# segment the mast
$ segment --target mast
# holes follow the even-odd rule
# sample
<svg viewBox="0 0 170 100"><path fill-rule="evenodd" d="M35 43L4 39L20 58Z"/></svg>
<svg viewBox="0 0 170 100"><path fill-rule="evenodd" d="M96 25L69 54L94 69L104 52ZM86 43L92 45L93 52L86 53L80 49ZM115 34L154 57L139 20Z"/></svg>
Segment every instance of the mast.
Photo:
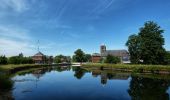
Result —
<svg viewBox="0 0 170 100"><path fill-rule="evenodd" d="M39 42L40 44L39 39L37 43L38 49L37 47L38 52L40 52L39 49Z"/></svg>

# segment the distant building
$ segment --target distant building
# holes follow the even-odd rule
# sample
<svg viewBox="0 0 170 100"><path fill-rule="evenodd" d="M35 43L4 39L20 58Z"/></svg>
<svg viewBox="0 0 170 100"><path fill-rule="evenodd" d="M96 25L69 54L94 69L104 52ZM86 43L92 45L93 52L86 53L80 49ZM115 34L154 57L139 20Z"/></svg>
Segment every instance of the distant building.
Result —
<svg viewBox="0 0 170 100"><path fill-rule="evenodd" d="M92 54L92 62L94 63L98 63L101 59L101 55L99 53L96 53Z"/></svg>
<svg viewBox="0 0 170 100"><path fill-rule="evenodd" d="M107 50L105 45L101 45L100 48L100 54L98 53L94 53L92 56L92 62L96 63L97 62L101 62L99 61L103 58L105 58L109 55L115 56L120 58L122 63L126 63L129 62L129 54L127 50Z"/></svg>
<svg viewBox="0 0 170 100"><path fill-rule="evenodd" d="M45 64L46 57L43 53L39 52L32 57L32 58L36 65L37 64Z"/></svg>

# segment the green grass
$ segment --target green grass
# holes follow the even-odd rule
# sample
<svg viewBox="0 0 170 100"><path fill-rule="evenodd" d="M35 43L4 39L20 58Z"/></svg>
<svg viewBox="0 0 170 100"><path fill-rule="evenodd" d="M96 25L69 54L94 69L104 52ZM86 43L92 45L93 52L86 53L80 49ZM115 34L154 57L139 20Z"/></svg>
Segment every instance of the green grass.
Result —
<svg viewBox="0 0 170 100"><path fill-rule="evenodd" d="M164 71L170 71L170 65L139 65L125 64L107 64L93 63L87 63L89 64L84 64L81 66L85 68L88 69L86 68L93 69L102 69L100 68L105 69L113 69L126 70L132 72L142 72L151 71L149 72L156 71L160 71L158 72L162 71L166 72Z"/></svg>
<svg viewBox="0 0 170 100"><path fill-rule="evenodd" d="M22 64L16 65L10 64L12 65L0 65L0 71L3 72L10 73L11 72L15 73L15 72L29 69L34 68L39 68L43 66L47 66L48 65L44 65L30 64Z"/></svg>

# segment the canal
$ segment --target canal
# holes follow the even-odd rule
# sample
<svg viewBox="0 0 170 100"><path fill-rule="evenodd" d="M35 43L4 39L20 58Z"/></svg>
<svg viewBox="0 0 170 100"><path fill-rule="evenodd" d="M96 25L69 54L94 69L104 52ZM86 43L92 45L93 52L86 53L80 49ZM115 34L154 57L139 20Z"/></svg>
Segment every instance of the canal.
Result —
<svg viewBox="0 0 170 100"><path fill-rule="evenodd" d="M140 75L128 73L116 72L107 71L99 70L94 70L88 71L84 69L78 68L80 67L62 66L54 66L56 67L51 67L27 71L13 75L10 79L13 81L12 89L8 94L9 97L9 93L14 100L132 100L169 100L170 91L169 86L170 88L170 80L169 76L161 75Z"/></svg>

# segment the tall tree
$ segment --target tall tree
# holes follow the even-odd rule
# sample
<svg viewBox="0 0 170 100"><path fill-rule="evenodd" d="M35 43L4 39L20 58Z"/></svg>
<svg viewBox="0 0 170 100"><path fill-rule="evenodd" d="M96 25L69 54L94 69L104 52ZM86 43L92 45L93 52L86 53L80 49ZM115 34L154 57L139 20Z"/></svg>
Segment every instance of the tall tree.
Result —
<svg viewBox="0 0 170 100"><path fill-rule="evenodd" d="M160 26L157 25L157 23L151 21L144 23L144 27L140 28L139 37L141 38L140 43L141 54L141 58L145 64L162 64L164 62L165 50L163 47L164 43L164 39L162 33L165 31L163 30L162 30Z"/></svg>
<svg viewBox="0 0 170 100"><path fill-rule="evenodd" d="M126 44L126 47L127 45L129 50L131 62L134 63L139 63L141 59L142 60L144 64L164 64L165 60L165 56L166 52L163 46L164 44L164 39L162 33L165 32L161 29L162 28L155 23L156 22L149 21L144 24L144 27L140 28L140 31L138 35L131 35L128 40Z"/></svg>

